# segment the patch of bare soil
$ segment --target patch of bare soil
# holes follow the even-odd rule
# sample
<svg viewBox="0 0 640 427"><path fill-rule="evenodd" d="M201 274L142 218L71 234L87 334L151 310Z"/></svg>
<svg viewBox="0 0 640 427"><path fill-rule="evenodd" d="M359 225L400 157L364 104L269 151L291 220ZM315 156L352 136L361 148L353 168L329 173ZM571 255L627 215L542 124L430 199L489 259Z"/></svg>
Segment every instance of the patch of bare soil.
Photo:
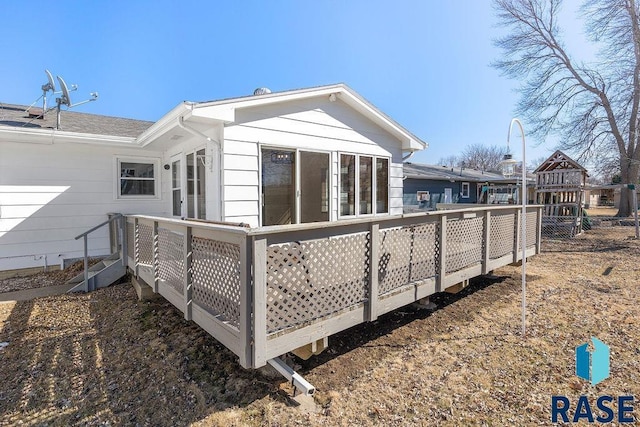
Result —
<svg viewBox="0 0 640 427"><path fill-rule="evenodd" d="M618 208L613 207L599 206L595 207L595 206L585 210L589 216L598 217L615 217L618 211Z"/></svg>
<svg viewBox="0 0 640 427"><path fill-rule="evenodd" d="M0 293L51 286L61 285L82 272L84 268L83 261L77 261L65 269L39 273L25 276L0 279ZM94 258L89 258L89 265L91 266L100 261L100 259Z"/></svg>
<svg viewBox="0 0 640 427"><path fill-rule="evenodd" d="M199 425L262 425L283 426L303 424L332 426L371 425L550 425L551 395L564 395L576 403L578 396L633 395L640 397L640 333L636 325L640 316L640 269L636 261L640 255L640 242L628 238L633 232L623 228L593 230L573 240L544 242L543 253L527 262L527 337L521 338L521 299L520 268L511 266L495 271L496 279L481 278L457 295L439 294L432 298L440 307L434 312L404 308L329 338L328 351L307 361L296 360L304 377L318 388L314 398L320 412L303 412L289 396L291 389L284 380L240 368L235 356L194 324L183 320L180 313L164 300L138 302L130 285L118 285L86 295L66 295L10 304L0 304L0 341L9 343L0 352L0 425ZM574 349L595 335L611 347L611 377L594 386L575 376Z"/></svg>

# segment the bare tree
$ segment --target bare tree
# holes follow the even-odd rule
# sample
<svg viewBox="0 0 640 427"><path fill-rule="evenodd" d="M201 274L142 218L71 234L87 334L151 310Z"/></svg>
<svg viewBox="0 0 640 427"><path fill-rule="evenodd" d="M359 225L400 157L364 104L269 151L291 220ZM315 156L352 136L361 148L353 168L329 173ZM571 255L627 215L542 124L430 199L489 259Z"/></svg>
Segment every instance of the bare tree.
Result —
<svg viewBox="0 0 640 427"><path fill-rule="evenodd" d="M509 29L509 34L494 42L504 51L504 58L493 64L508 77L523 80L522 95L516 110L534 128L528 132L536 137L544 138L551 133L559 135L564 149L577 154L580 160L596 159L601 156L607 158L615 153L623 183L638 183L640 167L640 136L638 132L640 103L640 12L635 0L586 0L581 10L589 39L600 48L598 61L588 64L574 61L561 42L558 15L562 0L494 0L500 25ZM618 215L625 216L631 212L631 198L628 189L622 192Z"/></svg>
<svg viewBox="0 0 640 427"><path fill-rule="evenodd" d="M616 151L610 150L609 152L605 153L595 161L591 162L589 169L589 174L593 182L599 181L602 184L612 184L614 175L620 177L620 162Z"/></svg>
<svg viewBox="0 0 640 427"><path fill-rule="evenodd" d="M536 170L540 165L547 160L548 156L541 156L529 161L527 166L528 170L528 171L532 172Z"/></svg>
<svg viewBox="0 0 640 427"><path fill-rule="evenodd" d="M506 147L494 145L490 146L486 146L481 144L472 144L465 147L459 156L459 165L464 163L464 167L481 170L497 170L498 165L503 159L504 154L506 154Z"/></svg>
<svg viewBox="0 0 640 427"><path fill-rule="evenodd" d="M457 166L459 164L459 160L457 156L455 155L450 155L439 159L438 164L442 166L446 166L450 168Z"/></svg>

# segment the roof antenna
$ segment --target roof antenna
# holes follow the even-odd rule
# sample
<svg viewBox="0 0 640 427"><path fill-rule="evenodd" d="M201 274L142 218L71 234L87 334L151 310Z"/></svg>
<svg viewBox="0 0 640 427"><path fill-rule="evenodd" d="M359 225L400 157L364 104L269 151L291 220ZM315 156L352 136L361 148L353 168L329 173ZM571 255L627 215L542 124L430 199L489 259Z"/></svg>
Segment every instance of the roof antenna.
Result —
<svg viewBox="0 0 640 427"><path fill-rule="evenodd" d="M56 129L59 130L60 129L61 105L65 105L69 108L71 108L93 101L97 100L98 96L97 92L90 93L91 98L87 100L74 104L71 103L70 92L64 80L59 76L57 76L61 89L62 96L60 98L56 98L57 108L57 112ZM77 86L72 84L72 90L76 90Z"/></svg>
<svg viewBox="0 0 640 427"><path fill-rule="evenodd" d="M37 118L44 119L47 111L47 93L50 91L55 94L56 93L56 89L54 81L52 75L49 70L44 69L48 80L49 81L41 86L42 91L42 95L35 101L24 111L30 114L28 116ZM43 100L43 104L42 113L40 114L37 112L29 113L32 107L40 100L41 97Z"/></svg>

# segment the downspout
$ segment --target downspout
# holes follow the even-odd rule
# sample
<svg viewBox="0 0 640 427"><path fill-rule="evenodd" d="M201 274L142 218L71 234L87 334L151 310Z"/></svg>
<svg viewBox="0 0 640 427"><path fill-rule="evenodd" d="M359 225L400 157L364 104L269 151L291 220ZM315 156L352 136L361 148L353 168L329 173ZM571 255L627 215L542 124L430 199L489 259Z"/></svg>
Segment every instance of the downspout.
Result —
<svg viewBox="0 0 640 427"><path fill-rule="evenodd" d="M184 123L184 116L180 115L177 120L179 127L190 133L195 136L205 139L206 141L215 145L217 149L218 153L219 164L218 177L218 186L219 192L218 196L219 212L219 220L222 221L223 219L223 205L222 207L223 199L222 195L223 193L222 170L222 148L220 142L213 139L207 135L191 127ZM193 110L193 104L191 104L187 107L191 110Z"/></svg>

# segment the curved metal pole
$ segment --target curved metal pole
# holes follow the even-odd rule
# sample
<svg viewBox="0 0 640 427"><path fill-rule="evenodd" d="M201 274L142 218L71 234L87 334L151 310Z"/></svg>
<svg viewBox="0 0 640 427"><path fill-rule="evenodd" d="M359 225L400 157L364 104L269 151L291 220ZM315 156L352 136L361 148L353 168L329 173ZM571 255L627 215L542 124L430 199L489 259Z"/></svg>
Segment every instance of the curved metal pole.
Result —
<svg viewBox="0 0 640 427"><path fill-rule="evenodd" d="M526 165L525 134L522 124L519 119L513 118L510 123L507 141L507 145L509 144L510 136L514 123L516 123L520 129L522 140L522 184L521 197L522 201L521 222L521 238L522 260L522 276L521 280L522 286L522 336L524 337L526 333L526 205L527 201L526 182Z"/></svg>

